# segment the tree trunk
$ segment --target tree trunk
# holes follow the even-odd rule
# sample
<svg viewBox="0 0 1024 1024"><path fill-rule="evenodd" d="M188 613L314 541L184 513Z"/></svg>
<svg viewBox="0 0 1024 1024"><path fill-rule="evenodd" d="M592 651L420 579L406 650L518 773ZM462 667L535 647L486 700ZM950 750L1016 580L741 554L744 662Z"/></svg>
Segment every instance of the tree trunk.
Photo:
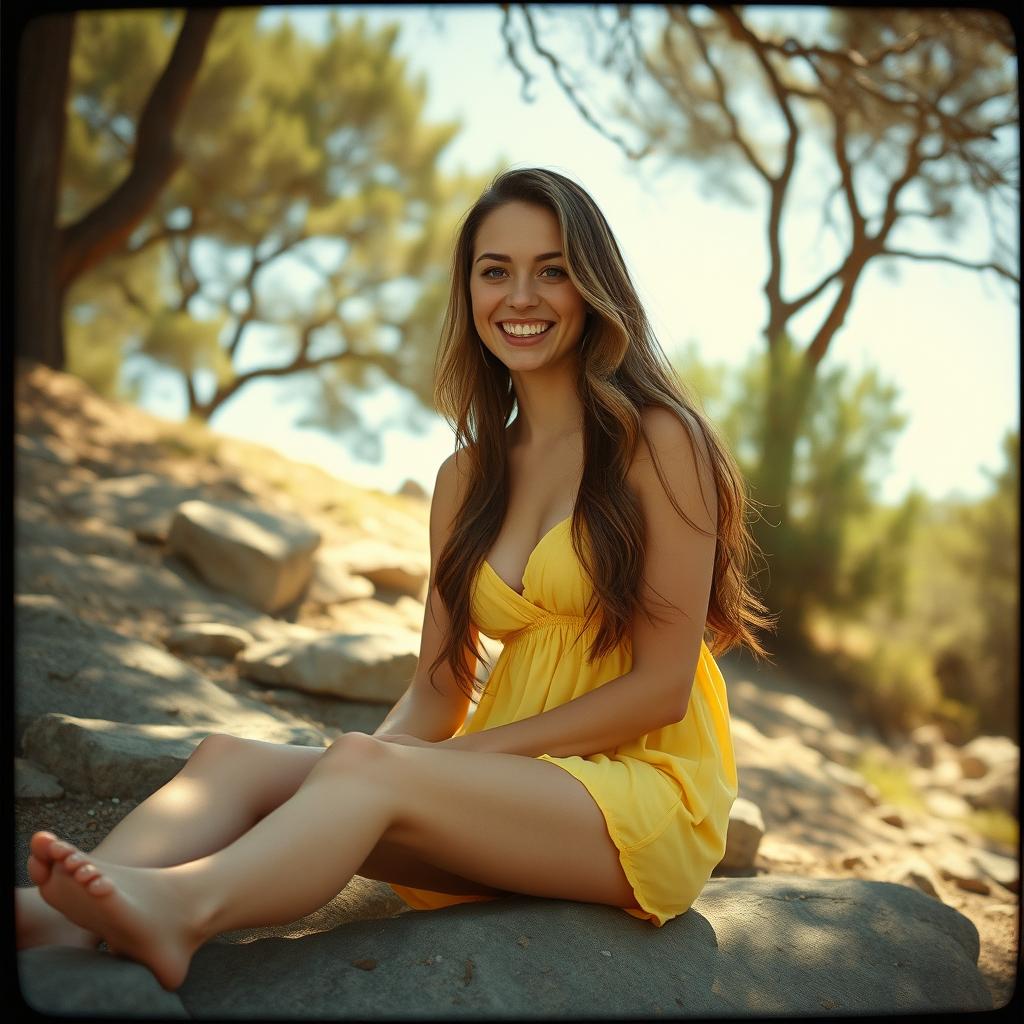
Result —
<svg viewBox="0 0 1024 1024"><path fill-rule="evenodd" d="M16 293L15 349L17 354L61 370L65 364L61 305L57 275L59 240L57 225L58 191L66 117L65 112L74 15L49 15L28 22L21 40L17 71L15 162L15 283Z"/></svg>
<svg viewBox="0 0 1024 1024"><path fill-rule="evenodd" d="M815 381L814 369L783 333L769 349L769 378L765 398L761 455L751 495L766 506L752 525L752 532L767 561L767 568L758 593L771 611L781 613L774 645L780 649L791 646L801 635L800 609L802 602L794 600L794 588L801 584L791 576L790 568L795 566L794 537L789 515L795 462L795 449Z"/></svg>
<svg viewBox="0 0 1024 1024"><path fill-rule="evenodd" d="M221 11L215 8L188 10L167 65L153 88L139 118L132 167L127 177L111 194L77 222L62 231L58 278L62 292L78 276L124 245L132 232L149 212L180 164L181 158L174 144L174 132L199 71L208 41Z"/></svg>

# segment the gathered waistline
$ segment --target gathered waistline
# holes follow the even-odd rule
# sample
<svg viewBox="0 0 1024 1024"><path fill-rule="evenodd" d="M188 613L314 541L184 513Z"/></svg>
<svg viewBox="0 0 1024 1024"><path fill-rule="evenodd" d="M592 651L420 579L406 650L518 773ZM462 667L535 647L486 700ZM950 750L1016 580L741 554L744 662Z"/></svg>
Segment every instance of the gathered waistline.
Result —
<svg viewBox="0 0 1024 1024"><path fill-rule="evenodd" d="M506 647L523 637L541 628L566 624L575 624L582 627L586 621L586 617L581 615L552 614L546 615L515 632L503 642ZM585 628L586 633L598 629L597 621L593 621Z"/></svg>

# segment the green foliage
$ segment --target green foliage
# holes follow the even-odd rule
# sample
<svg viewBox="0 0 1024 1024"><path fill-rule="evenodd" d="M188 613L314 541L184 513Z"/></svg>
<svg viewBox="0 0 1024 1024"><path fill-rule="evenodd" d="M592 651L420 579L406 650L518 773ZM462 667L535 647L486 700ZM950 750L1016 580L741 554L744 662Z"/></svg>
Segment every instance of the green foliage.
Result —
<svg viewBox="0 0 1024 1024"><path fill-rule="evenodd" d="M976 809L965 819L965 823L978 834L989 840L1011 848L1019 848L1019 822L1013 816L1002 810L993 808Z"/></svg>
<svg viewBox="0 0 1024 1024"><path fill-rule="evenodd" d="M772 533L776 606L783 618L803 620L813 607L854 612L884 593L897 614L905 601L907 547L921 513L924 497L914 494L895 512L875 508L873 475L884 463L907 418L894 410L898 389L881 381L874 368L851 381L845 368L838 367L814 380L805 412L798 426L791 468L779 466L777 472L789 475L788 507L765 509L764 517L777 526ZM746 479L765 482L766 418L762 404L769 387L769 355L757 351L735 372L724 364L702 366L692 345L674 363L677 373L699 394L710 417L727 437ZM884 525L866 531L861 524L872 515ZM795 366L778 371L793 377Z"/></svg>
<svg viewBox="0 0 1024 1024"><path fill-rule="evenodd" d="M858 664L856 671L860 681L861 706L877 721L882 721L904 733L929 720L940 699L940 690L929 654L917 646L903 643L882 633L878 638L876 647L865 661Z"/></svg>
<svg viewBox="0 0 1024 1024"><path fill-rule="evenodd" d="M234 393L239 381L287 367L334 395L337 407L349 409L355 393L378 382L378 370L430 403L422 369L436 347L453 220L481 190L487 176L440 175L437 162L459 127L453 122L430 124L424 119L425 84L412 78L396 49L398 26L372 31L363 19L332 15L324 42L309 42L284 21L271 30L259 23L260 8L226 9L217 24L176 134L183 165L130 242L130 252L106 262L75 284L68 321L69 346L75 353L99 343L137 371L153 359L191 381L192 414L208 417ZM181 19L154 11L80 12L73 57L67 150L62 183L63 217L78 217L108 194L126 174L138 115L170 52ZM313 401L310 419L331 423L330 408ZM100 322L105 329L101 340L87 324Z"/></svg>
<svg viewBox="0 0 1024 1024"><path fill-rule="evenodd" d="M988 474L994 485L993 492L980 502L950 506L937 546L944 564L944 606L930 608L933 620L945 611L948 620L937 638L936 661L945 694L951 698L978 708L981 729L1007 734L1016 739L1020 676L1019 518L1020 502L1020 455L1019 431L1006 433L1002 445L1004 464L998 472Z"/></svg>
<svg viewBox="0 0 1024 1024"><path fill-rule="evenodd" d="M925 807L924 800L910 778L910 767L892 758L881 759L869 751L864 751L857 759L854 768L869 783L875 786L883 803L914 810L924 811Z"/></svg>
<svg viewBox="0 0 1024 1024"><path fill-rule="evenodd" d="M818 380L796 439L788 510L766 509L764 517L775 524L772 570L781 617L801 618L811 648L803 650L812 675L848 688L880 728L899 733L922 721L937 721L960 744L982 731L1016 735L1019 644L1019 433L1007 435L1003 443L1004 467L992 474L993 494L964 506L930 502L922 492L913 489L896 508L878 505L873 478L906 419L893 409L898 395L871 370L854 379L838 367ZM736 371L723 364L702 363L692 343L675 361L675 367L726 438L748 480L758 472L765 431L763 411L749 396L767 393L766 357L755 355Z"/></svg>

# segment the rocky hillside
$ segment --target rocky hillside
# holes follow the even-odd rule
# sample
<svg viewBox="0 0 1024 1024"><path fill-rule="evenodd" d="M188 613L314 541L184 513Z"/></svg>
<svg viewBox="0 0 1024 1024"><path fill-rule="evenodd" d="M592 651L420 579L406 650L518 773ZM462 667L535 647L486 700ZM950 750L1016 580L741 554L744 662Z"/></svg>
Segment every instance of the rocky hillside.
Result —
<svg viewBox="0 0 1024 1024"><path fill-rule="evenodd" d="M428 500L411 485L395 496L355 487L314 468L194 425L173 424L98 397L74 377L22 366L16 380L16 834L18 884L29 884L24 866L28 838L36 827L49 827L89 850L131 807L176 773L203 735L216 731L281 742L326 745L342 730L373 731L410 679L416 664L428 569ZM930 729L919 730L900 750L891 749L836 696L824 707L819 694L781 676L754 672L728 655L721 662L729 689L740 784L726 856L716 875L875 879L912 887L970 917L981 936L980 968L997 1006L1007 1000L1015 982L1019 877L1017 852L972 832L964 817L971 808L997 807L1016 814L1019 750L1007 740L984 736L959 749ZM924 809L887 805L855 768L866 751L876 762L909 766ZM384 886L372 898L395 900Z"/></svg>

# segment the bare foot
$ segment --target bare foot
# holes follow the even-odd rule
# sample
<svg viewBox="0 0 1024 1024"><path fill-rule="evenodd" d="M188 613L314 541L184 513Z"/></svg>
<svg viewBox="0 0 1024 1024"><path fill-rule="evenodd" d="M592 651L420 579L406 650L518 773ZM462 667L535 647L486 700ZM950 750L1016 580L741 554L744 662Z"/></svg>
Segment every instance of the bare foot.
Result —
<svg viewBox="0 0 1024 1024"><path fill-rule="evenodd" d="M44 901L36 886L15 888L16 949L23 949L47 945L69 946L95 949L101 941L101 937L68 920L65 916Z"/></svg>
<svg viewBox="0 0 1024 1024"><path fill-rule="evenodd" d="M44 901L37 887L33 886L15 888L16 948L21 949L44 945L62 945L94 949L99 945L101 937L68 920L65 916ZM53 864L46 854L50 843L57 838L52 832L36 832L30 845L30 855L27 863L29 875L38 884L49 879Z"/></svg>
<svg viewBox="0 0 1024 1024"><path fill-rule="evenodd" d="M166 990L173 991L185 981L192 955L205 939L199 928L188 916L188 903L178 881L162 868L138 868L112 864L91 858L69 844L53 838L51 833L36 833L32 841L33 854L40 862L38 873L48 877L38 887L45 902L80 927L96 934L106 941L112 953L136 960L146 965Z"/></svg>

